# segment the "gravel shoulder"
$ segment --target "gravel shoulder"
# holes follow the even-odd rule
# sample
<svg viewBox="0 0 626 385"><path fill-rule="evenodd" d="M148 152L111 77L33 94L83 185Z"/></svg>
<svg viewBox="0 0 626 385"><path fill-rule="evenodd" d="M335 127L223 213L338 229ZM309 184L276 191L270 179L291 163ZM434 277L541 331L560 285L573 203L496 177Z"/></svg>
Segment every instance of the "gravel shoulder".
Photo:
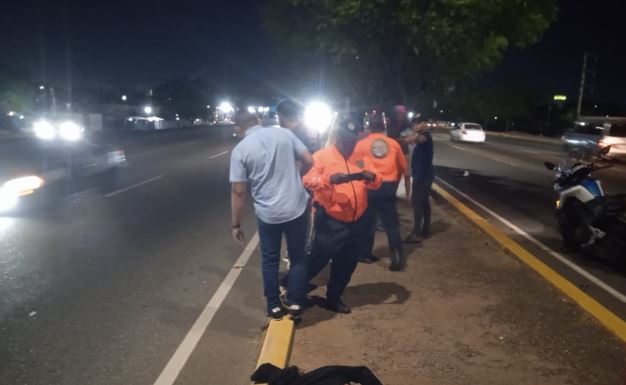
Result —
<svg viewBox="0 0 626 385"><path fill-rule="evenodd" d="M516 259L500 250L495 243L447 204L440 203L433 206L433 237L422 244L408 249L408 269L401 273L388 272L388 257L375 265L359 265L344 299L354 308L351 315L337 315L318 307L310 308L297 332L290 363L306 371L327 365L365 365L370 367L385 384L403 385L428 384L568 384L593 385L624 384L626 376L626 346L564 295ZM402 203L401 218L403 229L409 229L411 221L409 207ZM386 256L387 252L383 234L378 233L375 255ZM323 286L312 293L321 296L325 295ZM318 283L323 285L325 280L320 276Z"/></svg>

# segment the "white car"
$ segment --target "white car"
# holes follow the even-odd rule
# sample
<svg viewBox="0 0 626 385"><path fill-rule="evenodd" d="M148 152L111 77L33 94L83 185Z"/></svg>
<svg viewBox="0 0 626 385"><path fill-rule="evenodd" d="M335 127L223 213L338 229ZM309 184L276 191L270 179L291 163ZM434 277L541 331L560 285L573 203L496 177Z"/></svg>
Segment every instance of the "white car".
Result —
<svg viewBox="0 0 626 385"><path fill-rule="evenodd" d="M486 139L486 135L481 125L476 123L456 123L450 132L451 140L452 141L479 143L484 143Z"/></svg>

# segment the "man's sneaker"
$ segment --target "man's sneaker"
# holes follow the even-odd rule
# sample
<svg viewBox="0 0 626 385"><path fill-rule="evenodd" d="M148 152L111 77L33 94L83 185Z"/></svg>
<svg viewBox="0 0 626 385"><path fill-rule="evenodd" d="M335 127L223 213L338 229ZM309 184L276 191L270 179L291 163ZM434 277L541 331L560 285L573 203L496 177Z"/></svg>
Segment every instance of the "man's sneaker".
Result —
<svg viewBox="0 0 626 385"><path fill-rule="evenodd" d="M348 314L352 313L351 312L351 308L340 299L334 300L329 300L327 299L326 305L327 309L337 313Z"/></svg>
<svg viewBox="0 0 626 385"><path fill-rule="evenodd" d="M408 235L404 240L405 243L419 243L423 241L424 239L422 236L414 233L412 233Z"/></svg>
<svg viewBox="0 0 626 385"><path fill-rule="evenodd" d="M370 256L362 257L359 258L359 262L361 263L368 264L372 264L379 261L379 258L375 256L371 255Z"/></svg>
<svg viewBox="0 0 626 385"><path fill-rule="evenodd" d="M303 308L299 305L295 304L291 304L288 308L288 312L292 319L292 320L297 321L301 319L303 312Z"/></svg>
<svg viewBox="0 0 626 385"><path fill-rule="evenodd" d="M273 320L281 320L284 318L285 314L284 309L281 307L276 307L266 312L267 316L271 318Z"/></svg>

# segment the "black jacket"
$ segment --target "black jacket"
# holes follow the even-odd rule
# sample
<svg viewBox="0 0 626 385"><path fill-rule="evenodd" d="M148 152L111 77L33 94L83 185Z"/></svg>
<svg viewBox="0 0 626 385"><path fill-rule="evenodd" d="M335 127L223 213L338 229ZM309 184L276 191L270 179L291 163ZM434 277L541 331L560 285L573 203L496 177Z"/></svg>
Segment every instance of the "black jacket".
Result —
<svg viewBox="0 0 626 385"><path fill-rule="evenodd" d="M270 385L343 385L351 383L355 383L363 385L383 385L370 370L370 369L364 366L353 367L345 366L328 366L317 369L305 374L300 375L297 367L293 366L285 369L281 369L271 364L266 363L260 366L250 378L255 383L266 383Z"/></svg>

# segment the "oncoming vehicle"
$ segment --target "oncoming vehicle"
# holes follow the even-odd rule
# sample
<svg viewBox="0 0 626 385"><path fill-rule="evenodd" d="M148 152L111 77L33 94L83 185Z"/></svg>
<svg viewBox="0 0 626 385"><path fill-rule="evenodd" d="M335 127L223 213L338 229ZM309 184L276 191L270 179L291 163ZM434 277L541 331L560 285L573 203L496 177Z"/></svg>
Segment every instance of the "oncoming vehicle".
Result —
<svg viewBox="0 0 626 385"><path fill-rule="evenodd" d="M621 264L626 262L626 195L622 194L611 196L605 195L600 181L592 177L592 172L612 166L599 166L594 162L585 162L577 160L563 160L558 165L548 162L544 162L547 169L555 171L556 179L554 183L554 189L558 195L556 202L556 216L560 232L565 246L572 250L586 249L591 251L595 254L606 256ZM604 147L598 154L602 156L610 152L610 147Z"/></svg>
<svg viewBox="0 0 626 385"><path fill-rule="evenodd" d="M610 150L607 156L612 157L626 157L626 118L616 119L611 118L599 120L591 118L585 121L579 121L575 122L574 127L566 132L562 138L564 146L567 151L587 152L591 154L597 154L600 149L610 145Z"/></svg>
<svg viewBox="0 0 626 385"><path fill-rule="evenodd" d="M123 150L103 147L82 139L78 140L53 139L50 135L44 135L45 139L30 137L14 138L0 142L0 215L21 213L30 209L52 205L60 198L67 194L95 187L112 188L120 168L126 164L126 158Z"/></svg>
<svg viewBox="0 0 626 385"><path fill-rule="evenodd" d="M462 122L454 125L450 132L451 141L456 142L465 142L480 143L484 143L486 139L486 135L481 125L476 123L472 123Z"/></svg>

